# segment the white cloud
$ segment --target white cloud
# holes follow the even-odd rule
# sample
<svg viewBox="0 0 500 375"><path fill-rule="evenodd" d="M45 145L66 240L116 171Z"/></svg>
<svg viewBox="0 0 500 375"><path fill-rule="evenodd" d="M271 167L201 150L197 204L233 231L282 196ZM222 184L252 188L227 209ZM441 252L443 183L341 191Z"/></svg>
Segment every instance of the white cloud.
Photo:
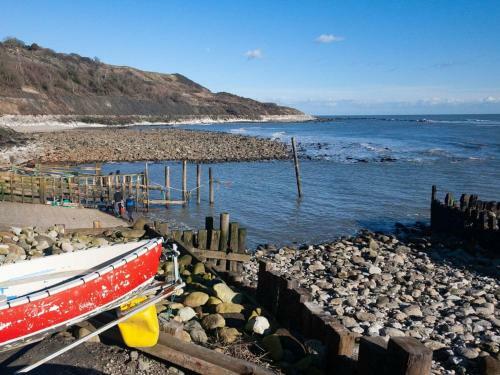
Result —
<svg viewBox="0 0 500 375"><path fill-rule="evenodd" d="M345 38L341 36L337 36L332 34L322 34L316 38L315 41L319 43L326 43L339 42L344 40Z"/></svg>
<svg viewBox="0 0 500 375"><path fill-rule="evenodd" d="M500 103L500 98L492 96L488 96L482 100L483 102L488 103Z"/></svg>
<svg viewBox="0 0 500 375"><path fill-rule="evenodd" d="M255 59L259 59L263 58L263 54L261 50L257 48L258 49L248 50L245 54L245 56L250 60Z"/></svg>

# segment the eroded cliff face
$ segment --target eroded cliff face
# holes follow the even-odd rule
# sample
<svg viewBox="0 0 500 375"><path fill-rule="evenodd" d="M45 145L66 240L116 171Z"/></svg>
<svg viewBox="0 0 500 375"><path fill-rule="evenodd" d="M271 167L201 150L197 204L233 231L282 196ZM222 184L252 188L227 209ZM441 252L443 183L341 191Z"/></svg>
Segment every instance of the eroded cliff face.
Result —
<svg viewBox="0 0 500 375"><path fill-rule="evenodd" d="M134 68L110 65L75 54L61 54L34 44L27 46L16 40L9 40L0 44L0 114L33 115L47 114L58 115L143 116L164 116L172 118L186 116L207 116L258 119L264 116L278 116L303 115L300 111L270 103L263 103L224 92L215 93L179 74L166 74L142 71Z"/></svg>

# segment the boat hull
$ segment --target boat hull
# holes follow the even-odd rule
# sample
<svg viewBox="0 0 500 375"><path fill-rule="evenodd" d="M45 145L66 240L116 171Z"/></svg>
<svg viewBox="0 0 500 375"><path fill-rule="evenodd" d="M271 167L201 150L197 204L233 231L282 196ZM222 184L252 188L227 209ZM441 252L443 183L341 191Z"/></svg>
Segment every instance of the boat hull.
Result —
<svg viewBox="0 0 500 375"><path fill-rule="evenodd" d="M104 268L80 278L23 298L9 302L9 307L0 310L0 350L7 350L40 338L49 333L87 319L92 316L115 307L138 294L151 283L157 271L162 248L161 241L153 241L147 246L131 254Z"/></svg>

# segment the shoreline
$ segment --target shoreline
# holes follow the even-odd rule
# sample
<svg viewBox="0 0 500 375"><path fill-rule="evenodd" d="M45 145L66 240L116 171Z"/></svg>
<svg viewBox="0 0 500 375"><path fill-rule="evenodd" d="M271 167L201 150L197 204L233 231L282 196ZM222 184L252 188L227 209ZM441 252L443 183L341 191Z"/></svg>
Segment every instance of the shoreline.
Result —
<svg viewBox="0 0 500 375"><path fill-rule="evenodd" d="M290 158L290 151L287 145L275 140L232 134L194 130L187 130L175 128L157 129L136 129L125 127L104 127L94 127L51 132L44 132L25 134L24 144L5 147L0 158L0 164L8 165L12 156L15 164L53 163L80 164L98 162L119 162L181 160L200 162L254 161L267 160L281 160Z"/></svg>
<svg viewBox="0 0 500 375"><path fill-rule="evenodd" d="M236 122L241 123L249 122L256 123L281 122L303 122L314 121L316 117L309 115L263 115L257 118L243 118L227 116L182 116L174 118L170 117L152 116L98 116L70 115L0 115L0 127L7 127L21 133L50 132L67 130L79 128L102 128L119 126L124 127L143 126L174 125L205 125Z"/></svg>

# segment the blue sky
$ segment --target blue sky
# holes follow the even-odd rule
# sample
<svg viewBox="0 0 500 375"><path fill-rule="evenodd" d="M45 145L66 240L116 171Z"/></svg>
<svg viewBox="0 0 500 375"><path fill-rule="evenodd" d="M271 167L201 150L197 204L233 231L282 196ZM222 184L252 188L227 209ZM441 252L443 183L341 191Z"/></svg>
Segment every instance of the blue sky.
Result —
<svg viewBox="0 0 500 375"><path fill-rule="evenodd" d="M213 91L225 91L253 98L293 106L312 114L404 114L449 113L500 113L500 5L498 1L437 1L313 1L227 0L173 1L56 1L0 0L0 38L15 36L29 43L34 42L61 52L73 52L92 57L97 56L105 63L133 66L144 70L183 74Z"/></svg>

